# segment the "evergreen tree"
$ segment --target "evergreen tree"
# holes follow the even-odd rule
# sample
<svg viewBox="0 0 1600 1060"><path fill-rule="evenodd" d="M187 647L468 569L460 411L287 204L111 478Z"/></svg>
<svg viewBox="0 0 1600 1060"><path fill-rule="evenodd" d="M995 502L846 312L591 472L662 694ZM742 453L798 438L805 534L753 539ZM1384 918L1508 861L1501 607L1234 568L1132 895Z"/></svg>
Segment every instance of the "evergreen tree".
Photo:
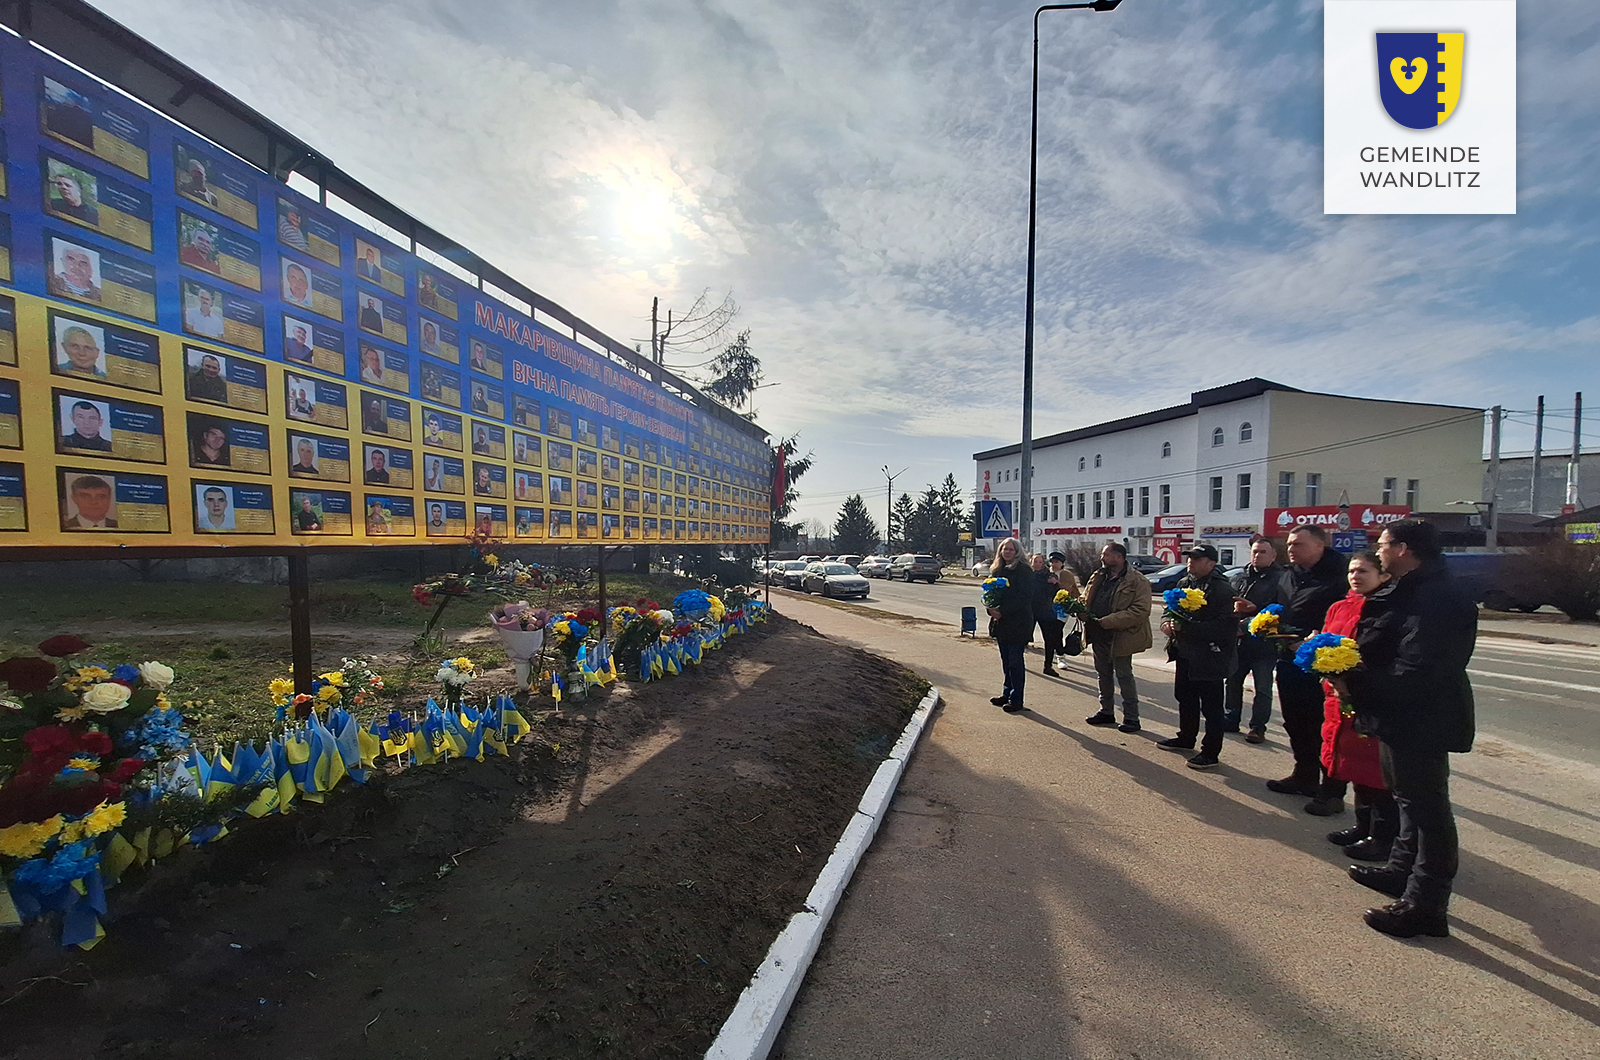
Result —
<svg viewBox="0 0 1600 1060"><path fill-rule="evenodd" d="M914 505L909 493L902 493L893 505L888 536L891 553L902 552L910 547L907 536L907 526L914 513Z"/></svg>
<svg viewBox="0 0 1600 1060"><path fill-rule="evenodd" d="M868 512L865 502L860 494L854 494L845 500L833 529L833 544L836 551L842 554L871 554L878 541L878 528Z"/></svg>

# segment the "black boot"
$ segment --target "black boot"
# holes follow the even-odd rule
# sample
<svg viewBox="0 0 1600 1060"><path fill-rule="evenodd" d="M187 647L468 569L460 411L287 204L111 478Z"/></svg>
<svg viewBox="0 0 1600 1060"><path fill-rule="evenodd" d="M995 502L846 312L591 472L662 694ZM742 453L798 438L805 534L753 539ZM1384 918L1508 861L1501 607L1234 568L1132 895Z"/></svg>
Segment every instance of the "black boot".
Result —
<svg viewBox="0 0 1600 1060"><path fill-rule="evenodd" d="M1372 802L1369 807L1357 809L1360 814L1364 808L1370 817L1368 835L1358 842L1345 846L1345 853L1354 860L1380 862L1387 861L1398 829L1398 812L1391 797Z"/></svg>
<svg viewBox="0 0 1600 1060"><path fill-rule="evenodd" d="M1362 840L1372 834L1370 829L1372 812L1369 806L1359 806L1355 808L1356 822L1352 827L1333 832L1327 834L1328 841L1338 846L1347 846Z"/></svg>

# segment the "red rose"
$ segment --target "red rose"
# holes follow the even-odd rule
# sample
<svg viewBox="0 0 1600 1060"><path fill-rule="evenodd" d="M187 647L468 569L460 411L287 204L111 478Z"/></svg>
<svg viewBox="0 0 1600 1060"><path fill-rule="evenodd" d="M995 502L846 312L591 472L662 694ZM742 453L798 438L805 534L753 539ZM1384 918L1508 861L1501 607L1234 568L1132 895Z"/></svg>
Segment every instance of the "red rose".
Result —
<svg viewBox="0 0 1600 1060"><path fill-rule="evenodd" d="M86 650L92 645L75 635L66 634L53 637L46 640L39 644L37 649L41 654L52 657L63 658Z"/></svg>
<svg viewBox="0 0 1600 1060"><path fill-rule="evenodd" d="M35 656L31 657L13 657L0 662L0 677L12 691L25 695L44 691L57 675L57 666L46 659Z"/></svg>
<svg viewBox="0 0 1600 1060"><path fill-rule="evenodd" d="M113 742L107 734L100 732L89 732L82 735L79 745L80 749L85 750L100 756L109 755L113 749Z"/></svg>
<svg viewBox="0 0 1600 1060"><path fill-rule="evenodd" d="M121 793L121 785L103 780L77 785L59 790L59 805L62 811L75 816L89 813L103 802L117 798Z"/></svg>
<svg viewBox="0 0 1600 1060"><path fill-rule="evenodd" d="M576 617L579 622L587 626L591 626L599 622L602 617L598 611L592 608L585 608L576 613Z"/></svg>
<svg viewBox="0 0 1600 1060"><path fill-rule="evenodd" d="M78 748L78 737L69 727L62 725L39 726L24 734L22 738L32 754L40 757L55 752L69 752Z"/></svg>

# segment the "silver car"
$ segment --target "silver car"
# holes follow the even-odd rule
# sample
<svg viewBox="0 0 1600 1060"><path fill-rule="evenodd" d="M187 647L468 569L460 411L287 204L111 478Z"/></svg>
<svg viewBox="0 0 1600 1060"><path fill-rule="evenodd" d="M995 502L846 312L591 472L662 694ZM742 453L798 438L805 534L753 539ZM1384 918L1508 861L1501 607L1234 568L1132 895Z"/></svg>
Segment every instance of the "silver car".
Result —
<svg viewBox="0 0 1600 1060"><path fill-rule="evenodd" d="M881 578L886 577L890 566L890 561L888 557L880 556L867 556L856 567L858 573L866 577L874 577Z"/></svg>
<svg viewBox="0 0 1600 1060"><path fill-rule="evenodd" d="M819 592L825 597L859 597L864 599L869 595L869 582L846 563L811 563L804 571L801 587L806 593Z"/></svg>

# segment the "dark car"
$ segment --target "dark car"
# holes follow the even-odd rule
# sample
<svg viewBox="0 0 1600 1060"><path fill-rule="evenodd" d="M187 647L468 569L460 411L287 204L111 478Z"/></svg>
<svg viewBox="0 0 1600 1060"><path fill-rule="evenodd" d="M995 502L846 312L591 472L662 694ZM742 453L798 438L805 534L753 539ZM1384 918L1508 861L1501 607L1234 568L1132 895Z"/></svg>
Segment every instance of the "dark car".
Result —
<svg viewBox="0 0 1600 1060"><path fill-rule="evenodd" d="M941 563L932 555L920 555L907 553L895 557L891 563L886 577L892 579L899 577L909 583L915 580L925 580L931 584L937 581L942 574Z"/></svg>
<svg viewBox="0 0 1600 1060"><path fill-rule="evenodd" d="M1129 554L1126 558L1127 562L1137 571L1148 576L1169 566L1167 562L1159 557L1151 555Z"/></svg>
<svg viewBox="0 0 1600 1060"><path fill-rule="evenodd" d="M819 592L825 597L848 597L855 596L864 599L868 596L870 588L867 580L848 564L836 562L821 562L808 565L803 574L801 588L806 593Z"/></svg>
<svg viewBox="0 0 1600 1060"><path fill-rule="evenodd" d="M1176 564L1167 566L1147 575L1154 592L1161 593L1177 587L1177 583L1186 574L1186 564Z"/></svg>

